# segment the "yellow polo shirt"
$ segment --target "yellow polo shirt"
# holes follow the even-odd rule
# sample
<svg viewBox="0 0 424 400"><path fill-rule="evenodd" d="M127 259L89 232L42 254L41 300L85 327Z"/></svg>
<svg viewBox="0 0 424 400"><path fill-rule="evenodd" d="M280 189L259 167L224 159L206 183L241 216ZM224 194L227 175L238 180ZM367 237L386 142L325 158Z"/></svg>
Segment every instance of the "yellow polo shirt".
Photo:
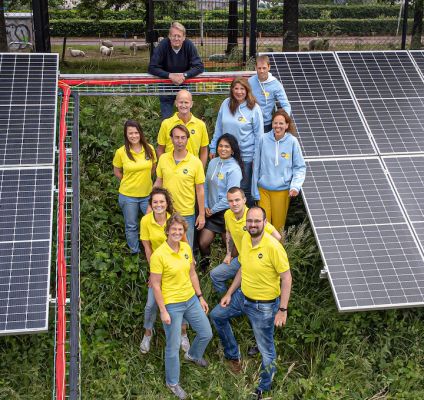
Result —
<svg viewBox="0 0 424 400"><path fill-rule="evenodd" d="M174 148L170 136L171 129L177 125L181 124L186 126L190 133L190 137L187 144L187 150L192 154L199 158L200 147L201 148L209 145L209 139L206 124L201 120L191 115L191 119L185 124L178 116L178 112L173 115L173 116L162 121L157 140L159 145L165 146L165 152L172 152Z"/></svg>
<svg viewBox="0 0 424 400"><path fill-rule="evenodd" d="M151 193L152 189L152 176L151 176L153 165L157 160L155 151L153 146L149 145L153 153L153 159L146 160L145 152L143 147L140 153L136 153L131 148L130 151L136 161L133 161L127 157L125 146L120 147L116 152L113 161L113 166L123 170L123 177L120 183L119 192L120 193L126 196L135 197L146 197Z"/></svg>
<svg viewBox="0 0 424 400"><path fill-rule="evenodd" d="M154 213L150 212L141 218L140 227L140 240L150 241L153 252L164 242L167 238L165 233L166 223L162 226L157 223L154 217ZM166 215L166 220L170 219L170 215L168 212Z"/></svg>
<svg viewBox="0 0 424 400"><path fill-rule="evenodd" d="M233 213L230 208L224 213L224 217L226 230L230 232L232 238L236 248L240 254L241 242L243 237L247 230L246 225L246 219L248 208L249 207L245 207L244 215L238 221ZM276 229L272 224L268 222L265 226L265 233L272 234Z"/></svg>
<svg viewBox="0 0 424 400"><path fill-rule="evenodd" d="M163 187L167 189L172 195L174 208L183 216L193 215L195 212L194 208L196 195L195 188L195 184L203 184L205 181L205 176L202 164L200 160L189 152L187 153L186 157L177 164L175 163L173 152L169 152L162 155L159 160L156 172L158 177L163 179Z"/></svg>
<svg viewBox="0 0 424 400"><path fill-rule="evenodd" d="M172 250L166 241L151 255L150 268L150 273L162 274L161 289L165 305L182 302L189 300L195 293L189 274L190 268L192 261L192 254L190 246L184 242L180 242L180 248L177 254Z"/></svg>
<svg viewBox="0 0 424 400"><path fill-rule="evenodd" d="M241 247L241 251L238 259L241 265L241 289L244 295L254 300L272 300L280 296L281 291L280 284L280 274L290 269L286 252L280 242L266 232L259 243L254 247L252 247L251 237L247 232L243 237Z"/></svg>

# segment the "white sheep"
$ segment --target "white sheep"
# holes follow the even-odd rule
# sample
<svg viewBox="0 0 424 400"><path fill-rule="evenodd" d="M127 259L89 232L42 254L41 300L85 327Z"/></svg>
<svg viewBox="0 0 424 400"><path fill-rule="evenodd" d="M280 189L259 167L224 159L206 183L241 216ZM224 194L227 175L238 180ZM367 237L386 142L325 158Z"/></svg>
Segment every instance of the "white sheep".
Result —
<svg viewBox="0 0 424 400"><path fill-rule="evenodd" d="M72 57L85 57L86 55L84 51L76 49L68 48L69 52Z"/></svg>
<svg viewBox="0 0 424 400"><path fill-rule="evenodd" d="M133 52L134 56L138 50L143 50L148 48L148 44L142 43L131 42L129 47Z"/></svg>
<svg viewBox="0 0 424 400"><path fill-rule="evenodd" d="M113 51L113 47L110 48L106 46L102 45L100 48L100 53L102 56L106 56L111 57Z"/></svg>
<svg viewBox="0 0 424 400"><path fill-rule="evenodd" d="M112 41L108 40L102 40L101 43L102 45L107 47L109 48L113 48L113 44Z"/></svg>

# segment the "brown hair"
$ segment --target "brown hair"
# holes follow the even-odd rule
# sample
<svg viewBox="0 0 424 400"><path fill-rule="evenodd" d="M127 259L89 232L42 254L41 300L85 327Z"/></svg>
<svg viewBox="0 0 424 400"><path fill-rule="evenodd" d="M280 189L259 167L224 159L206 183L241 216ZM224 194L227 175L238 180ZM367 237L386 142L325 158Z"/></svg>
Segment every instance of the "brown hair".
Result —
<svg viewBox="0 0 424 400"><path fill-rule="evenodd" d="M297 136L297 133L295 124L293 120L289 115L284 109L279 109L274 113L272 117L272 121L274 121L275 117L279 116L283 116L285 119L286 123L288 123L288 127L287 132L291 133L293 136Z"/></svg>
<svg viewBox="0 0 424 400"><path fill-rule="evenodd" d="M270 65L270 60L268 55L261 55L256 58L256 65L261 62L264 62L268 64L266 65Z"/></svg>
<svg viewBox="0 0 424 400"><path fill-rule="evenodd" d="M182 225L184 229L184 233L187 232L188 226L188 225L185 219L178 213L174 213L167 221L165 231L166 235L168 235L170 228L173 224L180 224Z"/></svg>
<svg viewBox="0 0 424 400"><path fill-rule="evenodd" d="M149 145L145 137L142 129L140 125L137 121L128 119L124 125L124 136L125 150L128 157L130 159L135 162L135 160L130 150L131 146L127 136L127 131L128 127L132 127L136 128L140 136L140 142L143 148L144 148L146 160L149 159L154 160L152 148Z"/></svg>
<svg viewBox="0 0 424 400"><path fill-rule="evenodd" d="M235 187L231 187L227 192L227 194L233 194L239 192L240 192L240 193L244 199L245 197L246 199L245 192L239 187L233 186Z"/></svg>
<svg viewBox="0 0 424 400"><path fill-rule="evenodd" d="M188 140L190 137L190 133L185 125L181 124L177 124L179 125L176 125L171 129L170 134L171 138L173 136L173 132L175 129L179 129L185 133Z"/></svg>
<svg viewBox="0 0 424 400"><path fill-rule="evenodd" d="M233 90L236 84L240 84L241 85L245 88L246 92L246 97L247 107L252 110L257 102L252 92L252 90L249 84L247 79L243 77L236 77L232 82L230 88L230 96L229 107L232 114L234 115L239 105L238 101L235 98L233 94Z"/></svg>
<svg viewBox="0 0 424 400"><path fill-rule="evenodd" d="M153 196L158 195L163 195L165 198L167 205L166 210L171 216L174 212L173 203L172 198L169 192L165 188L155 187L154 187L150 195L149 202L149 204L152 208Z"/></svg>

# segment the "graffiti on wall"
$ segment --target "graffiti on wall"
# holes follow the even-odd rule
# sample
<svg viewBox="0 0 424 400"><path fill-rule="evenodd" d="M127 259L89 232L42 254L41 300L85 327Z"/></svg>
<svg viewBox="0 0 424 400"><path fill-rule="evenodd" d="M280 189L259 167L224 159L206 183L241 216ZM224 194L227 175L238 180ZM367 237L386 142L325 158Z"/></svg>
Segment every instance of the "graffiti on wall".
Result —
<svg viewBox="0 0 424 400"><path fill-rule="evenodd" d="M20 50L28 48L32 48L33 44L33 34L32 13L5 13L6 25L7 38L10 50Z"/></svg>

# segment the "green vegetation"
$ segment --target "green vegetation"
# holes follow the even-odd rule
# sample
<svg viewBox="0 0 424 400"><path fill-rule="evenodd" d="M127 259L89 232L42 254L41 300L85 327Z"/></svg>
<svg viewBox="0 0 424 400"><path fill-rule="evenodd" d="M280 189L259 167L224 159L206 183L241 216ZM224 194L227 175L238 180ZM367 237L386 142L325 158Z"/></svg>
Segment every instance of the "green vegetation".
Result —
<svg viewBox="0 0 424 400"><path fill-rule="evenodd" d="M144 283L147 266L143 260L131 258L126 249L122 216L117 203L117 182L112 175L111 162L115 149L122 144L122 128L124 120L131 117L140 121L150 141L154 143L160 122L158 99L151 97L82 97L80 127L81 149L81 263L82 307L82 393L84 399L133 400L173 399L164 387L164 335L159 319L150 354L140 355L139 346L142 335L143 311L147 289ZM306 213L299 198L291 207L289 225L295 224L288 232L285 244L293 270L294 284L287 327L275 333L279 369L272 394L274 400L419 400L424 398L424 311L419 309L341 314L337 312L329 283L319 278L322 265L317 247L308 222L303 222ZM51 398L53 355L53 326L48 334L0 338L0 400L42 400ZM197 399L246 400L258 377L260 360L245 357L242 376L233 376L223 364L223 354L216 336L205 353L211 364L207 371L182 363L182 386ZM195 114L206 116L208 127L211 132L222 97L195 97ZM245 318L233 325L243 354L253 342L251 330ZM209 275L201 275L201 286L210 306L214 306L219 298L212 292ZM222 252L217 240L213 254L215 264L221 260Z"/></svg>

